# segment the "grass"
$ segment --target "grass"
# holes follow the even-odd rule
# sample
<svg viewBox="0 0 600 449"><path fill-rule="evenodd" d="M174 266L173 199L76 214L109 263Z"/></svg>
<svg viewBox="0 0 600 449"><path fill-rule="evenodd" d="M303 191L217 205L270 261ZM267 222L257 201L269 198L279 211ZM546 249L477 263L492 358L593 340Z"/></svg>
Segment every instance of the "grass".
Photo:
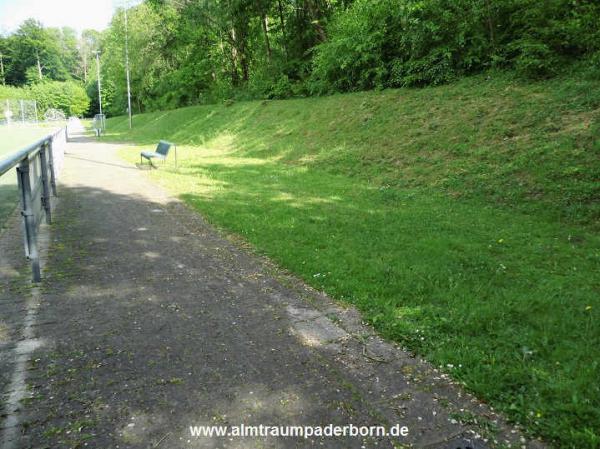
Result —
<svg viewBox="0 0 600 449"><path fill-rule="evenodd" d="M19 125L3 126L0 127L0 159L5 157L19 150L52 132L54 127L40 124L41 125L27 125L23 126Z"/></svg>
<svg viewBox="0 0 600 449"><path fill-rule="evenodd" d="M596 448L600 446L600 251L599 222L600 136L600 82L581 80L555 80L524 85L499 74L491 78L475 77L447 86L417 90L403 89L304 99L193 107L135 116L133 132L122 117L108 120L108 139L127 140L147 148L163 137L178 143L179 169L169 166L149 173L216 225L251 242L256 249L335 298L354 304L383 335L399 342L444 368L471 390L533 433L562 448ZM140 146L123 150L124 158L138 162Z"/></svg>
<svg viewBox="0 0 600 449"><path fill-rule="evenodd" d="M24 126L17 124L9 126L0 126L0 160L19 150L41 138L51 132L51 128L41 125L37 126L29 125ZM13 211L18 201L16 174L14 170L0 177L0 229L6 219Z"/></svg>

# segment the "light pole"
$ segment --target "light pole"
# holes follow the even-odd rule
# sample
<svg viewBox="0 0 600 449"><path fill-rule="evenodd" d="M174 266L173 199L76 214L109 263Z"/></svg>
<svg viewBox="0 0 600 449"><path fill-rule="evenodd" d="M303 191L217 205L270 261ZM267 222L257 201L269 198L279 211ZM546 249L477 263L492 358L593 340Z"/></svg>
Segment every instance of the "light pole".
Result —
<svg viewBox="0 0 600 449"><path fill-rule="evenodd" d="M132 129L132 117L131 100L130 77L129 61L128 50L128 15L127 17L128 2L126 2L125 9L125 51L126 69L127 91L128 108L129 124L129 128Z"/></svg>
<svg viewBox="0 0 600 449"><path fill-rule="evenodd" d="M101 116L101 125L104 130L104 118L102 110L102 103L101 88L100 69L100 65L99 54L101 53L98 50L94 51L94 52L96 56L97 74L98 96L99 102L99 112Z"/></svg>
<svg viewBox="0 0 600 449"><path fill-rule="evenodd" d="M3 55L0 51L0 76L2 84L3 85L5 85L4 65L3 60Z"/></svg>

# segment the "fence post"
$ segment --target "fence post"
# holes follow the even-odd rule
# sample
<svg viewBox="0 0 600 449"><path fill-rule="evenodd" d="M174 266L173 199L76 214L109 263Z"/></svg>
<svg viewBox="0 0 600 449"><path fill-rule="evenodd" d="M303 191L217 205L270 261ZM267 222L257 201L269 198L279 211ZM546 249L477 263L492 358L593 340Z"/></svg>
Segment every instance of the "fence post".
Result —
<svg viewBox="0 0 600 449"><path fill-rule="evenodd" d="M52 193L56 198L57 195L56 180L56 176L54 162L54 145L53 147L54 136L52 136L47 144L48 152L48 163L50 170L50 182Z"/></svg>
<svg viewBox="0 0 600 449"><path fill-rule="evenodd" d="M42 184L43 194L41 198L42 202L45 212L46 223L50 225L52 221L51 200L51 194L49 186L48 173L49 163L48 165L50 145L47 141L42 146L39 153L41 169L41 178Z"/></svg>
<svg viewBox="0 0 600 449"><path fill-rule="evenodd" d="M32 272L33 282L39 282L41 279L41 274L39 257L37 245L35 217L34 216L32 195L30 177L30 163L29 158L25 158L17 167L18 183L21 201L21 213L23 220L24 241L26 254L32 265Z"/></svg>

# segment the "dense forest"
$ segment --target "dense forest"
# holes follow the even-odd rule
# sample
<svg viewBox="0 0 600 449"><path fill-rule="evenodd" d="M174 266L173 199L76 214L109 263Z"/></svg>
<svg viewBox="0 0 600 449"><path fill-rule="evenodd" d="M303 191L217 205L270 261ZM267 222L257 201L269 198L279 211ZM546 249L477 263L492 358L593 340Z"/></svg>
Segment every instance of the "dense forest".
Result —
<svg viewBox="0 0 600 449"><path fill-rule="evenodd" d="M33 86L53 80L84 86L92 103L90 111L97 111L95 50L99 50L106 111L112 115L126 113L125 41L129 47L133 112L138 112L232 99L280 98L392 87L435 85L449 82L459 77L488 70L511 70L518 76L534 79L552 77L572 69L596 77L600 72L600 3L594 0L146 0L125 11L121 9L116 12L108 29L102 32L86 31L79 37L70 29L47 29L32 20L27 21L12 35L0 38L0 51L3 56L2 81L13 86Z"/></svg>

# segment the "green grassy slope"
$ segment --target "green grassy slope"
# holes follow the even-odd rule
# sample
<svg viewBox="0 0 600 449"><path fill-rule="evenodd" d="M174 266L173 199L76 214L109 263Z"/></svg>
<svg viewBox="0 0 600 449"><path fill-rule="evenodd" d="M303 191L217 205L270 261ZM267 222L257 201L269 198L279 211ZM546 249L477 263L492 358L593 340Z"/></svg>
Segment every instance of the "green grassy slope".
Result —
<svg viewBox="0 0 600 449"><path fill-rule="evenodd" d="M592 448L600 446L600 284L599 189L600 169L600 83L576 80L521 84L502 77L491 80L479 76L448 86L419 90L395 90L295 100L194 107L135 116L133 132L128 130L125 118L110 119L108 138L150 145L163 137L179 144L179 170L170 165L149 174L203 213L213 223L244 238L262 252L332 296L355 304L381 333L404 344L442 366L471 389L535 433L562 447ZM129 148L123 156L137 161L140 148Z"/></svg>

